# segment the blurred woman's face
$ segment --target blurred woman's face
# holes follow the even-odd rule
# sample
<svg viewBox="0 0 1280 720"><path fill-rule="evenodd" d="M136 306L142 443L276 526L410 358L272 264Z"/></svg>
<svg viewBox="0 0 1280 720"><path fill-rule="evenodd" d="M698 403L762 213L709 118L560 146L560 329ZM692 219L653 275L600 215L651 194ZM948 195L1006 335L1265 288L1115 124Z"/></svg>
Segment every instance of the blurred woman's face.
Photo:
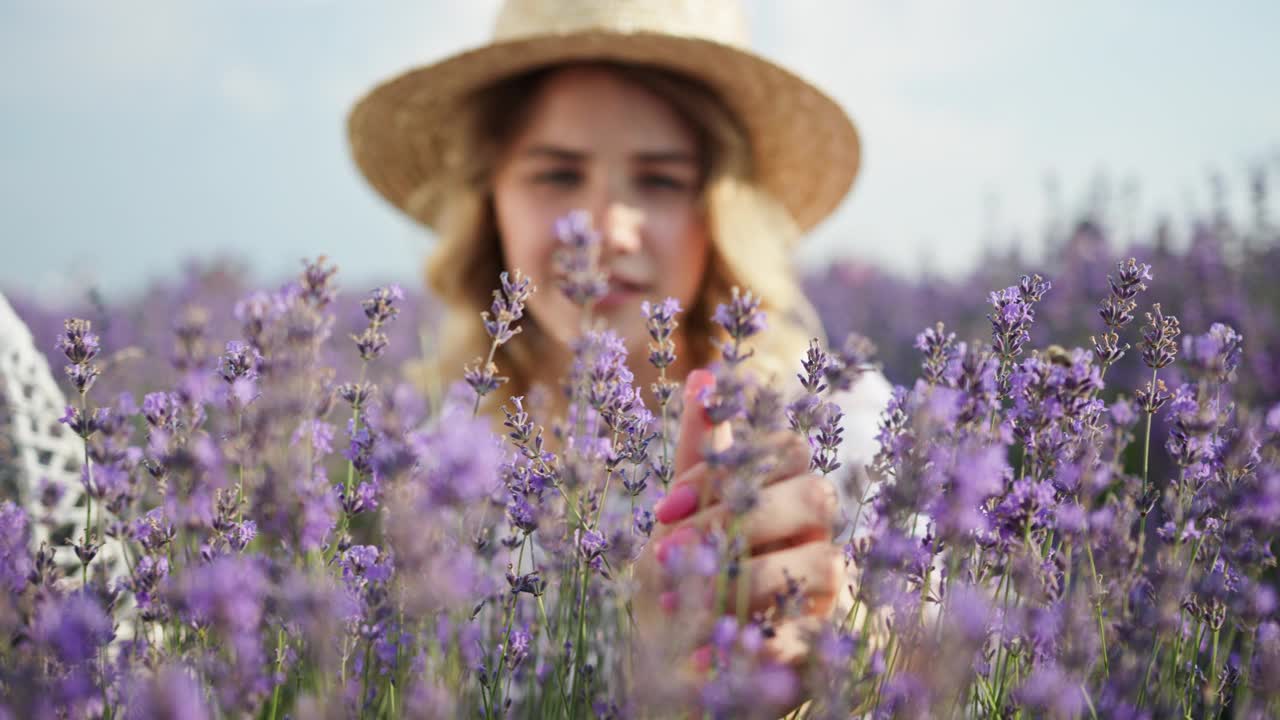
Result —
<svg viewBox="0 0 1280 720"><path fill-rule="evenodd" d="M609 294L595 305L595 313L621 334L634 356L646 347L647 334L639 303L675 297L686 310L693 306L708 262L709 240L701 199L702 163L695 133L666 101L607 68L569 67L550 75L532 99L526 118L498 161L493 179L494 207L507 269L522 269L539 288L529 302L529 311L540 326L563 344L579 334L580 311L556 287L552 256L557 247L554 222L576 208L588 211L602 239L601 265L610 277Z"/></svg>

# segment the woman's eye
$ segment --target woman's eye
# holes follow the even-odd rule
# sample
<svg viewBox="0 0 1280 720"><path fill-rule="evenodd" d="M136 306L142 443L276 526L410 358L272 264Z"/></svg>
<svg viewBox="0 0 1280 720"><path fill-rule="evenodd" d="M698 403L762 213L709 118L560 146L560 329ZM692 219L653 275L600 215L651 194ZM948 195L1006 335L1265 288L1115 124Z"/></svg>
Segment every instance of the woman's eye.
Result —
<svg viewBox="0 0 1280 720"><path fill-rule="evenodd" d="M581 175L578 171L569 169L558 169L543 172L536 174L534 178L536 183L561 187L571 187L577 184L581 179Z"/></svg>
<svg viewBox="0 0 1280 720"><path fill-rule="evenodd" d="M656 174L645 174L640 177L640 183L643 187L657 189L683 190L688 187L688 183L682 179L671 175L654 173Z"/></svg>

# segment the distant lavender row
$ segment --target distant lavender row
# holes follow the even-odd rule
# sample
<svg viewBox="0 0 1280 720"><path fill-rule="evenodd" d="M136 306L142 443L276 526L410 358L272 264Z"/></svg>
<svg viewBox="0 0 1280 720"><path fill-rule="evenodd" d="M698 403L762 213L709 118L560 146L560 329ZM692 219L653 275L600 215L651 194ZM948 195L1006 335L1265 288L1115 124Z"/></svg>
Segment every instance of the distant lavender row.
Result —
<svg viewBox="0 0 1280 720"><path fill-rule="evenodd" d="M1189 247L1171 248L1166 230L1138 246L1120 250L1099 224L1084 220L1048 254L1039 271L1054 279L1054 302L1044 308L1031 340L1086 345L1101 325L1095 300L1106 293L1106 275L1121 257L1134 256L1161 269L1162 278L1150 297L1189 327L1206 327L1219 321L1248 336L1238 382L1241 395L1260 408L1280 400L1280 279L1280 229L1246 239L1228 224L1201 224L1192 228ZM971 274L958 278L906 278L851 259L838 261L805 277L805 285L832 339L855 331L873 340L886 375L894 382L906 382L918 367L913 343L919 330L941 320L961 338L986 337L987 290L1028 269L1018 253L989 253ZM244 269L231 263L189 265L173 280L156 283L132 302L109 306L91 302L91 292L58 306L43 306L19 295L9 300L31 327L39 348L48 348L61 330L62 318L72 315L92 320L109 347L141 351L123 354L121 364L107 380L113 387L137 389L156 378L173 379L171 334L175 320L169 308L190 308L176 317L176 322L206 323L209 337L234 337L237 326L228 309L247 291ZM408 287L402 322L389 331L391 342L383 373L434 349L420 338L435 336L432 324L438 317L437 306L417 289ZM1139 367L1129 362L1115 368L1118 385L1135 386ZM358 331L364 318L352 311L338 320L340 337ZM358 359L340 355L326 359L342 371L354 366ZM359 295L365 288L349 288Z"/></svg>
<svg viewBox="0 0 1280 720"><path fill-rule="evenodd" d="M1248 338L1238 381L1240 396L1262 408L1280 399L1280 281L1280 228L1245 233L1223 222L1192 226L1187 247L1172 247L1169 229L1161 229L1134 247L1121 248L1102 226L1086 219L1055 243L1038 269L1054 281L1054 301L1043 308L1032 334L1038 345L1050 338L1061 345L1086 345L1102 328L1096 301L1108 292L1106 277L1118 261L1131 255L1160 269L1160 281L1152 287L1149 299L1181 319L1185 327L1206 328L1217 321L1235 328ZM919 330L941 320L964 340L987 336L987 289L1001 286L1008 276L1026 272L1028 262L1015 252L989 252L972 273L960 278L904 278L856 261L840 261L806 278L806 287L834 339L854 330L875 340L886 373L894 382L906 382L916 371L916 354L912 343ZM1117 367L1115 379L1119 386L1136 386L1140 365L1129 363Z"/></svg>

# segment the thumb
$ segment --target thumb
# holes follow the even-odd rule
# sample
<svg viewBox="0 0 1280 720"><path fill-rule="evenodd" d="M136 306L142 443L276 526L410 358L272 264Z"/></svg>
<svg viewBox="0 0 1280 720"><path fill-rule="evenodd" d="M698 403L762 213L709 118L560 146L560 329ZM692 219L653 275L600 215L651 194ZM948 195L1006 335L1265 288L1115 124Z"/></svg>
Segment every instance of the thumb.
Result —
<svg viewBox="0 0 1280 720"><path fill-rule="evenodd" d="M715 377L709 370L700 368L690 372L686 379L683 392L684 409L677 434L673 472L677 476L701 461L704 451L709 443L718 448L727 447L732 440L727 422L713 427L698 396L705 390L713 390L716 385Z"/></svg>

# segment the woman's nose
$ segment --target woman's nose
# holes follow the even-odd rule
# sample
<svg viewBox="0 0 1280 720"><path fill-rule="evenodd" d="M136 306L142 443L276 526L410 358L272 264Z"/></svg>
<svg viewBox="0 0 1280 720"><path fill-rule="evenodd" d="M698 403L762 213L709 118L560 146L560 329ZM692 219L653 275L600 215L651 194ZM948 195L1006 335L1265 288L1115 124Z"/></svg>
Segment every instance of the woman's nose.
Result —
<svg viewBox="0 0 1280 720"><path fill-rule="evenodd" d="M641 228L643 220L643 211L620 202L611 202L604 208L599 226L602 234L602 239L606 249L614 253L627 254L639 251L641 244Z"/></svg>

